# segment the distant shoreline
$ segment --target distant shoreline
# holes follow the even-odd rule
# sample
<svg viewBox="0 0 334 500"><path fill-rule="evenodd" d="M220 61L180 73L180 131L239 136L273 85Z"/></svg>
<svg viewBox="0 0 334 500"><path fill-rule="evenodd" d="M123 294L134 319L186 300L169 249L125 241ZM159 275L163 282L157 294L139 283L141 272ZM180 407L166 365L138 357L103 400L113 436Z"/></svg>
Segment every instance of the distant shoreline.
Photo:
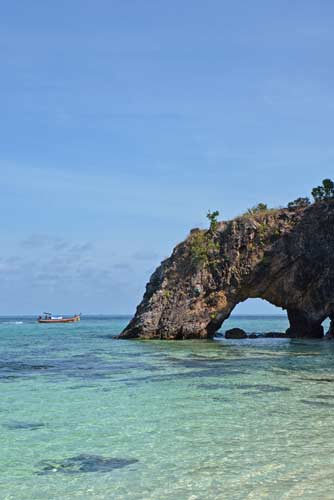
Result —
<svg viewBox="0 0 334 500"><path fill-rule="evenodd" d="M127 319L131 319L133 316L133 314L111 314L105 313L101 314L95 313L91 313L87 314L82 314L82 318L101 318L106 317L104 318ZM258 313L254 314L239 314L231 315L229 319L234 318L248 318L246 319L263 317L270 318L286 318L286 315L282 314L263 314ZM0 314L0 318L15 318L19 317L24 318L33 318L38 316L38 312L34 314ZM64 313L65 317L67 315Z"/></svg>

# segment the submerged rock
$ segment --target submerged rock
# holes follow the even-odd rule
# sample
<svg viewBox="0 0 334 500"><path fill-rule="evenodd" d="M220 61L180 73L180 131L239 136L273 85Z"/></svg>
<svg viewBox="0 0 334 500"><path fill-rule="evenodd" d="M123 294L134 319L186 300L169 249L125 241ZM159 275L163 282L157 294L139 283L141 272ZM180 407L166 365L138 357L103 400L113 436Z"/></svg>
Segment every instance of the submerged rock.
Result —
<svg viewBox="0 0 334 500"><path fill-rule="evenodd" d="M45 423L31 422L11 421L4 424L2 426L10 430L36 430L41 428L45 426Z"/></svg>
<svg viewBox="0 0 334 500"><path fill-rule="evenodd" d="M243 329L237 328L233 328L228 330L225 332L225 338L228 339L243 339L247 338L247 334L246 333Z"/></svg>
<svg viewBox="0 0 334 500"><path fill-rule="evenodd" d="M47 460L39 462L38 466L42 469L36 473L40 475L50 474L60 472L66 474L71 474L95 472L110 472L110 471L128 466L138 462L138 460L134 459L115 458L105 457L97 455L83 454L62 460Z"/></svg>
<svg viewBox="0 0 334 500"><path fill-rule="evenodd" d="M251 298L262 298L287 311L290 326L287 333L291 337L323 337L322 321L328 317L334 322L334 202L330 200L316 203L308 207L298 207L291 209L268 210L257 213L246 214L233 220L219 223L216 231L194 229L185 241L176 246L171 256L162 262L153 274L148 284L142 301L137 308L136 314L122 333L120 338L171 339L212 338L237 304Z"/></svg>

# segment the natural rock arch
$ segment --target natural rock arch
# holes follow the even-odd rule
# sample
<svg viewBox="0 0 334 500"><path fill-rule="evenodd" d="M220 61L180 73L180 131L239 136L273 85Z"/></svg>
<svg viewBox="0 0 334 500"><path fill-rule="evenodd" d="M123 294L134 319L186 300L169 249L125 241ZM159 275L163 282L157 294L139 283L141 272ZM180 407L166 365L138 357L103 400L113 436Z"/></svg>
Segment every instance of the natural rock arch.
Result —
<svg viewBox="0 0 334 500"><path fill-rule="evenodd" d="M123 338L151 338L170 339L193 338L212 338L237 304L249 298L261 298L287 311L290 327L287 332L293 337L323 337L322 323L328 316L334 326L334 201L315 203L307 208L267 210L256 214L246 214L231 221L220 223L216 232L192 230L188 238L176 247L170 257L161 263L151 277L142 301L137 308L135 316L119 337Z"/></svg>

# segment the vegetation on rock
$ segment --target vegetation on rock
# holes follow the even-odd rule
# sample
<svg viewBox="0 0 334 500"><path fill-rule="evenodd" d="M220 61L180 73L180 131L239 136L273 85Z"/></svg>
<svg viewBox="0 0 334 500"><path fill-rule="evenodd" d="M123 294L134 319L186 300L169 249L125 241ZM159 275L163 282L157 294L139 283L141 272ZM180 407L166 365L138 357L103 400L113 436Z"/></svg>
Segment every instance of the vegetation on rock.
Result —
<svg viewBox="0 0 334 500"><path fill-rule="evenodd" d="M218 227L218 221L219 211L214 211L212 212L209 210L206 216L209 219L210 223L210 231L215 233Z"/></svg>
<svg viewBox="0 0 334 500"><path fill-rule="evenodd" d="M326 200L334 199L334 182L330 179L325 179L322 181L322 185L318 186L314 188L313 189L311 193L313 197L315 202Z"/></svg>
<svg viewBox="0 0 334 500"><path fill-rule="evenodd" d="M294 210L299 208L303 208L309 206L311 203L308 197L299 197L293 201L289 202L287 206L289 210Z"/></svg>
<svg viewBox="0 0 334 500"><path fill-rule="evenodd" d="M211 232L207 231L198 231L191 235L190 246L191 259L193 264L197 266L205 266L209 265L212 261L215 253L219 251L219 243L213 239L214 237Z"/></svg>
<svg viewBox="0 0 334 500"><path fill-rule="evenodd" d="M209 230L205 231L201 230L195 230L191 232L190 241L190 246L191 260L194 265L199 266L206 266L213 262L213 258L215 253L219 251L219 243L215 239L215 234L218 228L218 221L219 211L214 211L212 212L209 210L206 216L210 220L210 225Z"/></svg>
<svg viewBox="0 0 334 500"><path fill-rule="evenodd" d="M267 204L263 203L258 203L257 205L247 210L249 214L254 214L266 211L268 210L268 208Z"/></svg>

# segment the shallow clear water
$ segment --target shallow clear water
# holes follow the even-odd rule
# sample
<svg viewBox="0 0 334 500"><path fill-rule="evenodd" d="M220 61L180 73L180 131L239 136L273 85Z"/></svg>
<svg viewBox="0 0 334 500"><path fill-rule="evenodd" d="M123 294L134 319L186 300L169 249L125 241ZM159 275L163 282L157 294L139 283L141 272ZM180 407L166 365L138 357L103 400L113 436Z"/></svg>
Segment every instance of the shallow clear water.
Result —
<svg viewBox="0 0 334 500"><path fill-rule="evenodd" d="M0 475L0 498L17 500L80 499L182 500L239 499L332 499L334 482L332 476L334 457L333 414L334 406L334 342L275 339L196 341L119 341L110 339L126 325L126 319L90 318L73 325L39 325L26 318L1 318L0 323ZM249 331L283 331L287 325L285 317L241 317L230 319L223 327L239 326Z"/></svg>

